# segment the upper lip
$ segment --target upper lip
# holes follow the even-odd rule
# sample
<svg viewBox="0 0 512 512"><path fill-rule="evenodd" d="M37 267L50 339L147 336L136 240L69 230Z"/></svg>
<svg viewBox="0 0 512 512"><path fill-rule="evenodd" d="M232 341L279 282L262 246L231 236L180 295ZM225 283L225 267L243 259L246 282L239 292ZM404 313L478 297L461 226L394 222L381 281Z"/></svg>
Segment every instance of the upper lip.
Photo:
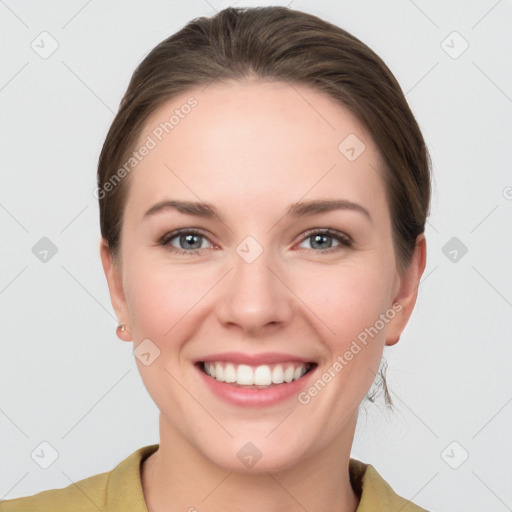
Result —
<svg viewBox="0 0 512 512"><path fill-rule="evenodd" d="M257 354L251 354L236 352L224 352L209 355L197 360L197 362L229 362L237 364L246 364L251 366L255 366L269 364L276 364L289 362L308 363L312 363L312 360L295 355L286 353L268 352Z"/></svg>

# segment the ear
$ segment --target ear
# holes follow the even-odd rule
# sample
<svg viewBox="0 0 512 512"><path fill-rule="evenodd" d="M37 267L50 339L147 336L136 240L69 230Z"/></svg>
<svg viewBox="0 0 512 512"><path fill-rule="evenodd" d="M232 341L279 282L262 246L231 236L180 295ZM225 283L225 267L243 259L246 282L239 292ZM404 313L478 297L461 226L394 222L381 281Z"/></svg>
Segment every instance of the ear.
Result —
<svg viewBox="0 0 512 512"><path fill-rule="evenodd" d="M114 262L108 243L102 236L100 242L100 255L104 272L107 280L111 301L113 307L119 322L125 324L126 328L124 332L117 328L116 334L122 341L132 341L129 325L129 319L128 310L123 290L121 270L120 266Z"/></svg>
<svg viewBox="0 0 512 512"><path fill-rule="evenodd" d="M397 275L393 304L398 303L399 306L394 306L395 311L398 313L388 325L386 341L386 345L390 346L396 344L410 317L414 308L416 302L419 284L426 265L426 239L423 232L416 239L414 252L409 266L404 272Z"/></svg>

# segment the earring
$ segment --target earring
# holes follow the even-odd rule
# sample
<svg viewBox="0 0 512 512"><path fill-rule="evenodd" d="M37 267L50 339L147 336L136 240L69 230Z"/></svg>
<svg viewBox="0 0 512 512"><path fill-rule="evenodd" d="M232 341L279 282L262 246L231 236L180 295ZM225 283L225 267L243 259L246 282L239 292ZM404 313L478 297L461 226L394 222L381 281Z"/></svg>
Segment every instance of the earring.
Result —
<svg viewBox="0 0 512 512"><path fill-rule="evenodd" d="M120 333L118 332L124 332L126 331L126 327L125 324L119 324L116 329L118 334Z"/></svg>

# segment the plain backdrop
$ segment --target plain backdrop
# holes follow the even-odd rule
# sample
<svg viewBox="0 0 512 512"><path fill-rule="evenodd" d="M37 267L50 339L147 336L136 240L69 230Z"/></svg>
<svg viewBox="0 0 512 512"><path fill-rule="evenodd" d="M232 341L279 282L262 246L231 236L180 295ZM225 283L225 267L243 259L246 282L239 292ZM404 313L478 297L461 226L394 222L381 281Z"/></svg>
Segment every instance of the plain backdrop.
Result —
<svg viewBox="0 0 512 512"><path fill-rule="evenodd" d="M97 159L106 134L134 68L151 48L195 17L212 14L229 5L257 6L267 2L169 1L4 1L0 2L1 187L0 192L1 257L0 292L1 323L0 392L0 499L9 499L65 485L111 469L139 447L158 442L158 412L141 382L130 343L121 342L115 335L116 322L99 256L99 214L94 194ZM382 400L361 410L352 456L374 465L396 492L432 511L512 511L512 285L512 173L512 67L511 0L450 1L292 1L289 7L315 14L353 33L381 56L398 79L423 132L433 159L433 208L427 224L428 260L414 313L398 344L386 349L388 381L396 412L386 412ZM48 250L47 261L41 261L41 246ZM39 461L34 454L45 452L48 461Z"/></svg>

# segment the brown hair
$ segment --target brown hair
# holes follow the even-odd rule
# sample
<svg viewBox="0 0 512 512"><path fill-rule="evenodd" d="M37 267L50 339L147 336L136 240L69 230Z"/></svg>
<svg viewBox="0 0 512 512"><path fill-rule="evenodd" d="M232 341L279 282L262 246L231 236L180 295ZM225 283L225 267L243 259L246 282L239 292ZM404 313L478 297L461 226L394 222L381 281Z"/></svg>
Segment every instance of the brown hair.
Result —
<svg viewBox="0 0 512 512"><path fill-rule="evenodd" d="M430 205L430 157L418 125L394 76L382 60L368 47L355 37L342 29L313 15L283 7L258 7L254 8L226 8L211 18L203 17L192 20L182 29L159 44L144 58L135 71L105 140L99 159L97 178L101 232L114 258L118 260L123 213L130 179L122 179L130 170L119 168L129 161L147 118L164 103L176 96L202 84L227 80L242 80L252 77L306 85L326 94L350 110L369 132L380 150L385 166L383 173L393 230L393 241L398 269L404 271L410 262L417 235L423 232Z"/></svg>

